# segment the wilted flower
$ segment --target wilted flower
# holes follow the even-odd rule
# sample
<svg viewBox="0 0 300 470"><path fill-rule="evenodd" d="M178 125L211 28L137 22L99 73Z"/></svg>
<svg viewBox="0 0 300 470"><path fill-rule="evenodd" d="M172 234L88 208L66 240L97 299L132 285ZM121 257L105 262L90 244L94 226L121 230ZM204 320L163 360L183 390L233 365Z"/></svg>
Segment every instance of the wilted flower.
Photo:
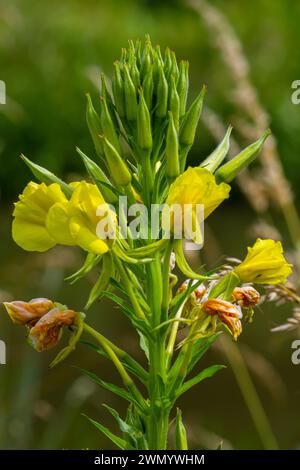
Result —
<svg viewBox="0 0 300 470"><path fill-rule="evenodd" d="M4 302L4 305L10 317L14 323L21 325L29 325L38 321L41 317L47 313L54 307L54 303L50 300L45 298L37 298L29 301L30 302L18 301L8 302Z"/></svg>
<svg viewBox="0 0 300 470"><path fill-rule="evenodd" d="M260 299L260 295L259 293L254 287L250 286L245 286L241 287L236 287L233 292L233 298L234 300L239 302L240 306L244 308L248 308L253 307L259 303Z"/></svg>
<svg viewBox="0 0 300 470"><path fill-rule="evenodd" d="M197 221L196 205L203 205L205 219L222 203L224 199L229 198L230 186L225 183L217 184L212 173L204 168L197 167L195 168L190 167L172 183L170 187L166 202L167 207L171 208L177 205L181 207L182 220L184 220L184 212L187 208L192 206L192 221L193 227L184 227L185 234L190 236L190 238L199 243L202 238L198 219ZM177 223L176 213L172 215L171 229L181 228L182 223ZM193 233L185 233L192 228ZM163 224L166 223L163 216ZM198 234L195 237L194 233Z"/></svg>
<svg viewBox="0 0 300 470"><path fill-rule="evenodd" d="M268 239L260 239L258 238L253 246L254 247L248 247L248 253L244 261L233 269L243 283L251 282L263 284L271 284L284 283L292 271L292 265L287 263L283 255L283 250L281 242Z"/></svg>
<svg viewBox="0 0 300 470"><path fill-rule="evenodd" d="M202 306L203 310L208 314L212 316L217 315L219 319L229 330L233 336L235 341L242 332L242 327L241 320L242 316L241 312L237 306L227 301L220 299L209 299L204 302Z"/></svg>
<svg viewBox="0 0 300 470"><path fill-rule="evenodd" d="M194 289L185 302L182 313L182 317L186 318L190 318L197 314L197 311L201 310L201 302L206 292L206 288L203 283ZM187 279L179 288L176 293L179 294L183 292L188 288L191 281L190 279ZM193 284L198 283L194 279Z"/></svg>
<svg viewBox="0 0 300 470"><path fill-rule="evenodd" d="M62 331L62 326L71 326L74 324L77 314L74 310L63 310L57 306L51 310L39 319L39 321L30 329L28 339L30 344L39 352L49 349L55 346L58 342L60 338Z"/></svg>

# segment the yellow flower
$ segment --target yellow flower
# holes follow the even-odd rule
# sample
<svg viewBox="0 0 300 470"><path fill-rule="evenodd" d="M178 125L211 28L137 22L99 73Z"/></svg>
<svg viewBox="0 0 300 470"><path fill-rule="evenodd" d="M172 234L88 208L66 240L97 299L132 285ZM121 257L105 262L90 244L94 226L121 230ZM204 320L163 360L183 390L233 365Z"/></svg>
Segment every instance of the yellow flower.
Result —
<svg viewBox="0 0 300 470"><path fill-rule="evenodd" d="M83 249L94 254L103 254L107 252L113 244L116 225L116 220L115 213L110 210L97 186L93 184L86 183L85 180L74 184L75 189L70 200L70 229L71 235L75 243ZM97 229L102 222L105 233L100 230L97 234ZM102 208L102 214L97 215L97 209Z"/></svg>
<svg viewBox="0 0 300 470"><path fill-rule="evenodd" d="M44 183L40 184L30 182L19 197L19 201L15 204L15 208L13 214L14 218L12 226L12 235L15 242L26 251L46 251L54 246L58 243L74 244L67 229L66 230L60 225L60 230L49 230L49 214L50 216L50 223L55 210L58 204L64 207L69 203L58 183L54 183L48 186Z"/></svg>
<svg viewBox="0 0 300 470"><path fill-rule="evenodd" d="M187 205L191 208L192 214L191 227L184 227L185 231L185 235L190 235L190 238L199 243L203 242L196 211L196 205L203 205L204 214L204 218L207 218L220 204L224 199L229 198L230 186L225 183L217 184L212 173L204 168L197 167L195 168L190 167L171 184L167 198L166 203L168 207L177 205L181 207L182 219L184 222L184 211L189 209ZM172 219L173 230L180 226L180 223L176 226L176 212ZM163 225L165 225L164 218L163 219Z"/></svg>
<svg viewBox="0 0 300 470"><path fill-rule="evenodd" d="M292 271L292 265L287 263L283 255L283 249L281 243L270 239L257 239L253 247L248 247L248 253L244 261L235 268L235 272L241 280L243 282L253 282L261 284L271 284L284 283Z"/></svg>
<svg viewBox="0 0 300 470"><path fill-rule="evenodd" d="M57 244L70 245L77 245L89 252L96 254L104 254L109 250L113 242L116 224L116 217L104 200L97 186L83 181L69 185L74 188L70 201L68 200L57 183L47 185L30 182L19 197L19 201L15 205L12 233L14 241L26 251L46 251ZM97 227L101 220L106 230L101 239L97 234ZM104 214L97 215L97 210L101 206Z"/></svg>

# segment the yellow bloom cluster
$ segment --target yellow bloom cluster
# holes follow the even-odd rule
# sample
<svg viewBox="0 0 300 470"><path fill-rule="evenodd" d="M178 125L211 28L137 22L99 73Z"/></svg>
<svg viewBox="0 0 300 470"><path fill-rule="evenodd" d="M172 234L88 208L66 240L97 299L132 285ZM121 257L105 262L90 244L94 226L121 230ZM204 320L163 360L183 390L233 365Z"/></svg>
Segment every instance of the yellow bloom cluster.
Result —
<svg viewBox="0 0 300 470"><path fill-rule="evenodd" d="M44 183L38 184L31 182L27 185L15 206L13 214L12 235L15 242L25 250L43 252L48 250L57 244L61 244L70 246L77 245L86 251L96 254L104 254L109 250L113 242L113 237L104 240L98 237L96 231L97 225L105 214L97 217L97 207L107 207L107 214L111 215L113 220L114 214L109 209L96 185L82 181L70 185L73 189L72 197L68 200L57 183L53 183L48 186Z"/></svg>
<svg viewBox="0 0 300 470"><path fill-rule="evenodd" d="M283 249L280 242L269 239L257 239L253 247L248 247L248 253L244 261L235 268L235 272L242 282L248 283L273 284L284 283L289 275L292 273L292 265L286 261L283 255Z"/></svg>

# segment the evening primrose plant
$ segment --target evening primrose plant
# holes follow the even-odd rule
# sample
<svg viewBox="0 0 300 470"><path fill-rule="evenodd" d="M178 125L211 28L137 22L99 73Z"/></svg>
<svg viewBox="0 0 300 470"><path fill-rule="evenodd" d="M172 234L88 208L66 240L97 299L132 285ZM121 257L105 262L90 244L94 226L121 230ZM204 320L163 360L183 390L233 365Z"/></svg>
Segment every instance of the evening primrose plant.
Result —
<svg viewBox="0 0 300 470"><path fill-rule="evenodd" d="M96 107L88 94L86 118L95 149L95 156L90 157L77 148L89 179L68 184L50 172L22 156L38 182L29 182L16 203L13 214L12 237L23 250L44 252L59 244L79 247L87 254L83 266L66 280L76 284L94 268L100 273L80 313L58 302L43 298L5 303L6 310L14 323L26 327L30 344L39 352L57 346L64 329L69 331L68 343L52 361L55 366L74 350L81 339L113 364L122 378L123 387L108 383L90 371L82 371L100 385L128 402L128 413L122 419L116 410L106 406L119 425L121 434L116 436L106 426L89 418L92 423L121 449L188 449L188 444L181 410L174 411L177 399L191 388L206 378L213 376L223 366L213 365L195 374L194 369L205 353L223 330L237 341L245 322L253 319L254 309L261 299L255 285L284 283L291 272L291 267L285 260L280 242L259 239L249 248L244 260L234 266L207 271L203 267L195 272L185 258L184 242L188 239L196 249L203 245L203 221L230 195L230 183L240 171L255 159L270 131L225 164L230 142L231 126L215 150L195 168L186 167L187 155L194 141L205 93L205 86L191 104L187 105L189 85L188 64L185 60L178 63L174 52L167 48L164 53L147 38L143 41L130 42L114 65L111 93L102 75L100 100ZM91 326L88 319L89 307L105 297L116 303L138 334L145 359L142 364ZM175 444L167 441L171 422L175 422ZM178 284L178 273L187 279ZM153 217L159 222L153 231Z"/></svg>

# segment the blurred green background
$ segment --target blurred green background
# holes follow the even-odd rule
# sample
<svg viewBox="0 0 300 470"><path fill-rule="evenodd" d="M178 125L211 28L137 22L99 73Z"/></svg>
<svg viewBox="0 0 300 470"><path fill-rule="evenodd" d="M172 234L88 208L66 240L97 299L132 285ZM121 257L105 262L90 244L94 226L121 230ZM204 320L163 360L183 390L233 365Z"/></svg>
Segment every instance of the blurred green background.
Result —
<svg viewBox="0 0 300 470"><path fill-rule="evenodd" d="M75 289L63 281L64 277L79 267L82 255L75 250L60 248L43 255L27 254L12 243L10 232L12 203L31 177L19 158L20 152L68 180L83 172L74 148L79 145L90 157L95 157L85 122L85 93L90 91L96 98L100 70L110 77L113 62L129 39L150 34L154 43L173 48L178 57L190 60L191 96L195 96L204 82L208 85L207 104L226 124L238 115L232 98L234 84L203 18L184 1L119 0L9 0L0 0L0 80L6 81L7 105L0 105L0 163L1 207L0 300L25 299L41 296L54 298L79 309L83 306L92 278L79 283ZM47 369L54 352L36 354L24 341L24 330L12 327L1 309L0 324L0 338L7 343L7 365L0 365L0 448L110 448L111 444L88 424L81 412L114 425L101 403L105 402L125 411L124 404L88 381L71 365L76 364L92 370L110 381L117 380L104 359L99 359L83 345L62 365L53 370ZM217 0L209 2L223 13L237 34L250 65L250 77L263 106L270 116L272 129L276 137L283 167L294 191L296 204L300 195L299 151L300 147L300 106L291 104L291 83L300 77L299 2L260 0L248 2ZM276 308L269 306L257 312L254 324L247 328L241 339L241 348L281 448L298 448L300 444L299 415L300 383L299 378L300 368L291 364L291 342L295 335L289 333L274 335L269 331L289 315L289 307ZM232 373L229 368L187 394L181 402L193 448L216 448L222 439L226 448L263 448ZM232 199L211 217L207 225L204 259L209 265L219 261L221 254L243 256L246 243L253 238L250 228L257 220L257 215L236 186ZM127 322L116 308L106 302L90 310L91 323L138 357L137 342ZM191 162L196 163L211 151L215 142L205 125L201 123L197 140L190 155ZM205 363L227 363L221 350L217 347L206 355ZM285 246L292 249L280 212L275 210L272 214L282 232Z"/></svg>

